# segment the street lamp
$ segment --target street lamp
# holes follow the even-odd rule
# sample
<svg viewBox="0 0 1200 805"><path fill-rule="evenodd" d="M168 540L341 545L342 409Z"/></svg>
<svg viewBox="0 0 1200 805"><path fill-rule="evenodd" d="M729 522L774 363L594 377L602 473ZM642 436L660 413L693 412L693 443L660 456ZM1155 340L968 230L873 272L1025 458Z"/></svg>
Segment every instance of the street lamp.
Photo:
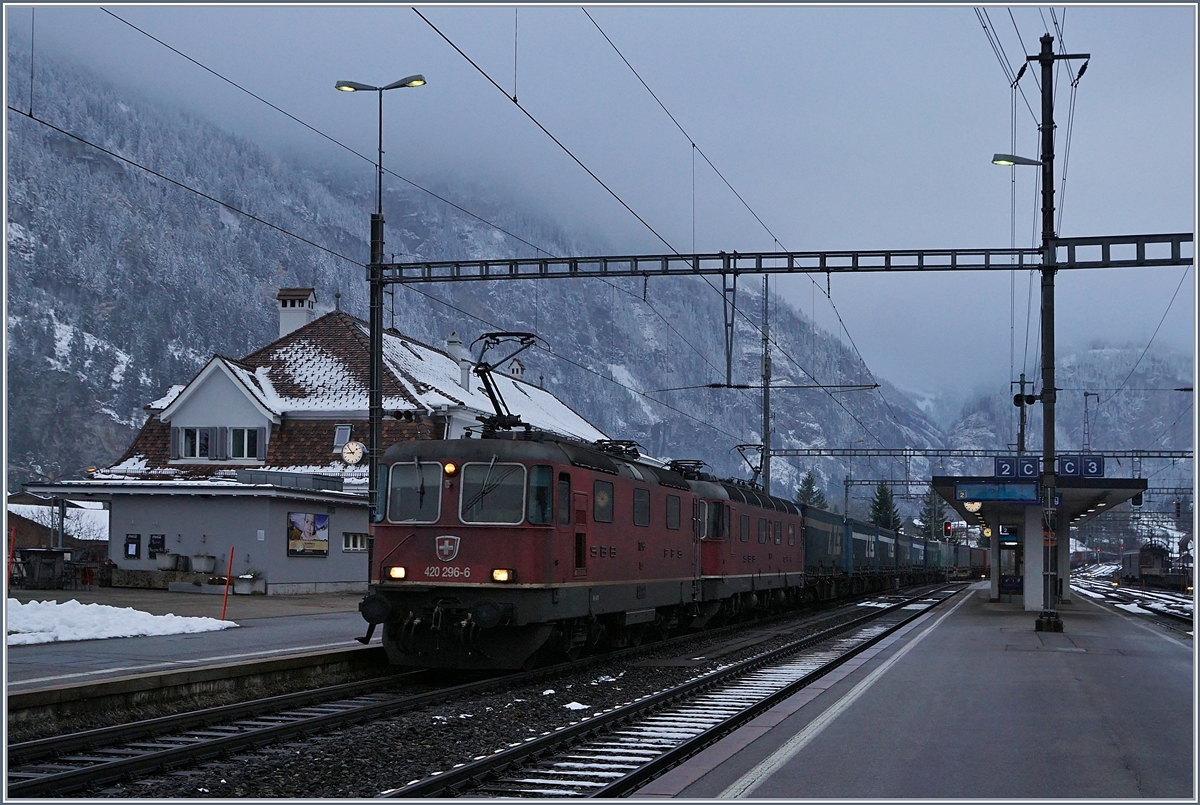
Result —
<svg viewBox="0 0 1200 805"><path fill-rule="evenodd" d="M1043 443L1043 468L1041 478L1045 529L1055 538L1045 540L1043 559L1043 608L1035 623L1036 631L1062 632L1062 622L1056 610L1058 571L1054 566L1057 550L1050 543L1057 542L1055 451L1055 416L1056 390L1054 376L1055 343L1054 318L1054 279L1056 259L1054 221L1054 127L1053 67L1056 60L1089 59L1091 54L1055 54L1052 47L1054 39L1048 33L1040 38L1041 50L1037 55L1027 56L1026 62L1038 62L1041 68L1041 161L997 153L993 158L994 164L1039 166L1042 171L1042 237L1041 296Z"/></svg>
<svg viewBox="0 0 1200 805"><path fill-rule="evenodd" d="M374 86L351 81L336 81L335 89L346 92L373 91L378 92L378 138L376 210L371 217L371 248L368 275L370 290L369 342L370 346L368 470L369 474L369 518L372 523L379 521L382 510L379 486L379 461L381 457L382 393L383 270L384 224L382 213L382 133L382 97L385 90L422 86L427 82L421 74L415 74L383 86Z"/></svg>

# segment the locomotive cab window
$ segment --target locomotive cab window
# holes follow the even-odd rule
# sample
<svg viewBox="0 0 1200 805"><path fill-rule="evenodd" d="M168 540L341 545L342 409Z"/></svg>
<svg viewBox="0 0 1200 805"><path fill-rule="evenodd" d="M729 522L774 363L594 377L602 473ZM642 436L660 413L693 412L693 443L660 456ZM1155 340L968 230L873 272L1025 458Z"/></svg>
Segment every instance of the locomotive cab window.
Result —
<svg viewBox="0 0 1200 805"><path fill-rule="evenodd" d="M614 488L611 482L598 480L594 482L593 507L593 518L596 522L613 523L613 494Z"/></svg>
<svg viewBox="0 0 1200 805"><path fill-rule="evenodd" d="M440 516L442 476L442 465L437 462L410 462L393 464L388 477L388 502L387 519L391 522L416 523L436 523Z"/></svg>
<svg viewBox="0 0 1200 805"><path fill-rule="evenodd" d="M460 518L463 523L497 524L515 525L522 522L524 514L524 495L526 468L520 464L483 462L463 465L461 476Z"/></svg>
<svg viewBox="0 0 1200 805"><path fill-rule="evenodd" d="M671 530L679 530L680 526L680 508L681 500L679 496L675 495L666 495L666 527Z"/></svg>
<svg viewBox="0 0 1200 805"><path fill-rule="evenodd" d="M552 524L552 505L554 468L547 465L535 465L529 469L529 479L527 503L527 517L530 524L548 525Z"/></svg>
<svg viewBox="0 0 1200 805"><path fill-rule="evenodd" d="M648 489L636 488L633 491L633 525L645 527L650 525L650 493Z"/></svg>
<svg viewBox="0 0 1200 805"><path fill-rule="evenodd" d="M707 502L703 501L699 501L697 510L696 519L698 531L698 535L701 539L705 538L707 534L708 506Z"/></svg>

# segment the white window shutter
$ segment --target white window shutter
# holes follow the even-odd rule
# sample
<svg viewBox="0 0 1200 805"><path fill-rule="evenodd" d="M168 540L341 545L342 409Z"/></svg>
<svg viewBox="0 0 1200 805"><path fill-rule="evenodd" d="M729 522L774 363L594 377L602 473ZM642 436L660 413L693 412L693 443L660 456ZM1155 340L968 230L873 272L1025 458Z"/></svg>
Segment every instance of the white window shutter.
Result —
<svg viewBox="0 0 1200 805"><path fill-rule="evenodd" d="M256 458L262 460L266 458L267 445L266 442L266 433L267 429L264 427L260 427L256 429L257 431L257 453Z"/></svg>
<svg viewBox="0 0 1200 805"><path fill-rule="evenodd" d="M177 427L170 427L170 450L169 455L170 459L178 459L180 450L180 429Z"/></svg>

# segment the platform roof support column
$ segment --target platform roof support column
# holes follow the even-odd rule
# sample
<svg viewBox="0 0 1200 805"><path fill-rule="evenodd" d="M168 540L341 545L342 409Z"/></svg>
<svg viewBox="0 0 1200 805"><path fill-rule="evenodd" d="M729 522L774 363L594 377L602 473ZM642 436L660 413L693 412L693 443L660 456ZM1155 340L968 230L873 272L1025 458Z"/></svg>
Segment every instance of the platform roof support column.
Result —
<svg viewBox="0 0 1200 805"><path fill-rule="evenodd" d="M1042 506L1026 506L1021 536L1024 562L1023 575L1023 603L1025 611L1042 612L1044 590L1043 565L1045 553L1042 525L1043 511Z"/></svg>
<svg viewBox="0 0 1200 805"><path fill-rule="evenodd" d="M989 601L994 602L999 601L1000 559L1000 526L998 514L989 514L986 523L991 532L988 551L989 581Z"/></svg>
<svg viewBox="0 0 1200 805"><path fill-rule="evenodd" d="M1058 579L1061 590L1059 597L1060 603L1069 604L1072 600L1070 582L1070 547L1069 526L1062 529L1057 542L1058 558Z"/></svg>

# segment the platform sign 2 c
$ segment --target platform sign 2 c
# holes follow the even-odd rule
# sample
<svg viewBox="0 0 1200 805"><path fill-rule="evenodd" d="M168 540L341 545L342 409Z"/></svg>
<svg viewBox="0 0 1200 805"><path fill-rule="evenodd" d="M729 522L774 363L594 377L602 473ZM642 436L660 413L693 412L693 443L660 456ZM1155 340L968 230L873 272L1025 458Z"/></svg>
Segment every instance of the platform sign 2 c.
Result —
<svg viewBox="0 0 1200 805"><path fill-rule="evenodd" d="M1014 457L995 457L995 477L1000 478L1013 478L1017 477L1017 459Z"/></svg>
<svg viewBox="0 0 1200 805"><path fill-rule="evenodd" d="M1103 478L1105 474L1104 469L1104 460L1103 456L1084 455L1080 457L1081 461L1081 475L1085 477Z"/></svg>

